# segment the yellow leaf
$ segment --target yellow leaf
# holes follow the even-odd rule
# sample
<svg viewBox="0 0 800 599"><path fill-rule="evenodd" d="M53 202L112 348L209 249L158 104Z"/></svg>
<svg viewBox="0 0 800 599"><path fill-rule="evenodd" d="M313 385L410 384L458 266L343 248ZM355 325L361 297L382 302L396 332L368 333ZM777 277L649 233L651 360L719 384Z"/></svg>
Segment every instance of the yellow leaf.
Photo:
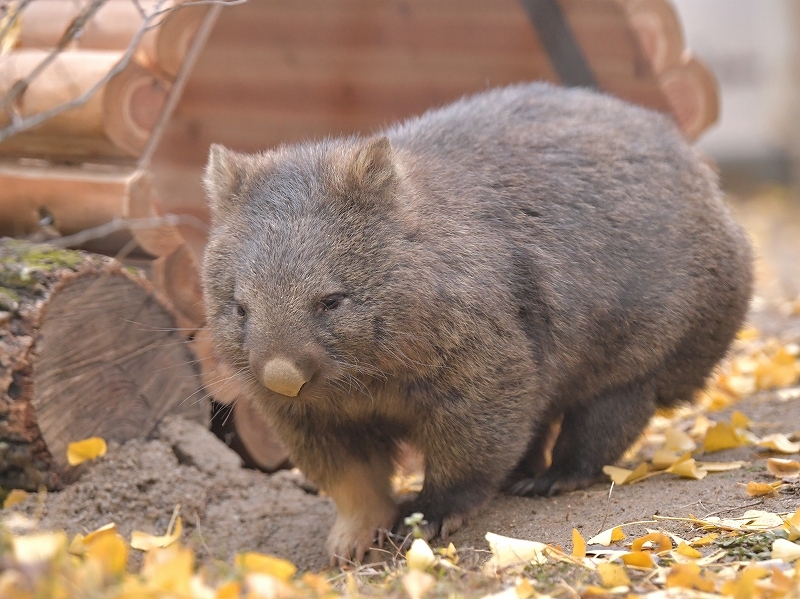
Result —
<svg viewBox="0 0 800 599"><path fill-rule="evenodd" d="M535 589L528 579L524 578L518 582L515 589L516 599L529 599L538 595Z"/></svg>
<svg viewBox="0 0 800 599"><path fill-rule="evenodd" d="M763 356L758 365L754 373L756 378L756 383L759 389L770 389L774 388L787 387L795 384L800 376L800 368L794 355L793 355L784 348L780 348L770 357Z"/></svg>
<svg viewBox="0 0 800 599"><path fill-rule="evenodd" d="M793 443L783 434L778 433L766 436L759 441L757 445L764 448L781 453L792 454L800 452L800 443Z"/></svg>
<svg viewBox="0 0 800 599"><path fill-rule="evenodd" d="M717 422L707 431L704 441L703 448L705 452L712 452L732 448L739 447L745 444L737 431L725 423Z"/></svg>
<svg viewBox="0 0 800 599"><path fill-rule="evenodd" d="M772 484L762 483L752 481L746 484L746 492L748 496L753 497L768 495L778 496L778 493L776 489Z"/></svg>
<svg viewBox="0 0 800 599"><path fill-rule="evenodd" d="M752 599L757 597L755 584L757 579L764 577L770 573L763 567L752 565L748 565L742 572L738 580L725 582L721 590L724 595L732 595L734 599Z"/></svg>
<svg viewBox="0 0 800 599"><path fill-rule="evenodd" d="M406 559L409 569L424 571L437 561L428 543L423 539L417 537L412 543L406 554Z"/></svg>
<svg viewBox="0 0 800 599"><path fill-rule="evenodd" d="M287 581L293 577L296 572L297 568L292 562L276 557L255 552L245 552L237 555L235 559L235 566L245 573L252 573L267 574L283 581Z"/></svg>
<svg viewBox="0 0 800 599"><path fill-rule="evenodd" d="M134 549L146 551L156 548L163 548L168 546L175 542L180 536L182 531L182 521L178 514L180 507L179 503L174 511L168 527L167 533L162 536L157 536L139 531L132 531L130 546Z"/></svg>
<svg viewBox="0 0 800 599"><path fill-rule="evenodd" d="M67 461L72 466L80 464L88 460L92 460L105 455L107 450L107 446L105 440L99 437L92 437L85 440L69 443L67 449Z"/></svg>
<svg viewBox="0 0 800 599"><path fill-rule="evenodd" d="M579 558L582 558L586 556L586 543L580 532L577 529L573 528L572 534L573 548L572 552L572 556Z"/></svg>
<svg viewBox="0 0 800 599"><path fill-rule="evenodd" d="M800 507L790 518L784 520L784 527L789 534L788 539L790 541L794 541L800 538Z"/></svg>
<svg viewBox="0 0 800 599"><path fill-rule="evenodd" d="M642 461L633 471L613 466L603 466L603 472L611 478L615 484L621 485L624 484L631 484L643 479L648 475L649 471L648 465Z"/></svg>
<svg viewBox="0 0 800 599"><path fill-rule="evenodd" d="M761 333L756 329L751 327L747 327L740 330L737 334L737 339L745 341L753 341L758 339Z"/></svg>
<svg viewBox="0 0 800 599"><path fill-rule="evenodd" d="M620 541L625 539L625 535L620 527L615 527L606 530L593 537L587 541L587 545L601 544L599 545L607 546L611 545L611 543Z"/></svg>
<svg viewBox="0 0 800 599"><path fill-rule="evenodd" d="M118 576L125 572L128 556L128 548L123 538L115 532L95 536L88 542L88 535L84 540L85 552L86 560L96 562L100 569L105 575Z"/></svg>
<svg viewBox="0 0 800 599"><path fill-rule="evenodd" d="M107 536L113 536L117 534L116 523L109 523L89 533L83 537L81 542L85 546L91 543L100 537Z"/></svg>
<svg viewBox="0 0 800 599"><path fill-rule="evenodd" d="M245 575L245 580L248 590L247 599L287 599L295 596L293 589L284 581L271 575L257 572L253 572Z"/></svg>
<svg viewBox="0 0 800 599"><path fill-rule="evenodd" d="M693 439L687 434L672 426L666 428L664 432L665 438L664 450L670 452L684 453L695 449L696 445Z"/></svg>
<svg viewBox="0 0 800 599"><path fill-rule="evenodd" d="M325 577L321 575L307 572L302 575L301 581L307 586L314 590L318 596L325 595L331 592L332 588L331 585ZM229 599L238 599L239 595L235 594ZM216 599L224 599L219 597Z"/></svg>
<svg viewBox="0 0 800 599"><path fill-rule="evenodd" d="M731 427L735 429L746 429L750 427L752 423L750 419L740 411L734 411L731 417Z"/></svg>
<svg viewBox="0 0 800 599"><path fill-rule="evenodd" d="M425 572L418 570L412 570L403 576L402 581L403 586L412 599L420 599L431 590L435 583L435 578L431 575Z"/></svg>
<svg viewBox="0 0 800 599"><path fill-rule="evenodd" d="M239 599L241 592L241 583L237 581L229 581L219 586L216 590L216 595L215 599ZM329 588L323 592L317 591L318 595L321 595L328 592Z"/></svg>
<svg viewBox="0 0 800 599"><path fill-rule="evenodd" d="M778 538L773 542L771 558L774 559L780 559L785 562L790 563L800 558L800 545L787 540Z"/></svg>
<svg viewBox="0 0 800 599"><path fill-rule="evenodd" d="M665 471L674 474L683 478L687 478L696 480L700 480L706 477L709 471L699 469L694 459L692 458L687 460L682 460L674 464Z"/></svg>
<svg viewBox="0 0 800 599"><path fill-rule="evenodd" d="M649 569L654 567L655 564L650 553L645 551L634 551L623 555L622 554L621 559L626 565L636 567Z"/></svg>
<svg viewBox="0 0 800 599"><path fill-rule="evenodd" d="M695 589L706 592L712 592L714 589L714 582L701 576L700 566L694 563L674 564L667 575L666 584L667 588L677 588Z"/></svg>
<svg viewBox="0 0 800 599"><path fill-rule="evenodd" d="M769 458L767 461L767 470L776 477L795 477L800 476L800 463L796 460L776 458Z"/></svg>
<svg viewBox="0 0 800 599"><path fill-rule="evenodd" d="M18 504L25 500L29 495L29 493L23 490L19 489L14 489L9 492L4 501L1 508L6 509Z"/></svg>
<svg viewBox="0 0 800 599"><path fill-rule="evenodd" d="M14 556L17 562L21 564L37 564L46 563L52 561L58 553L67 548L67 538L64 532L58 532L54 533L38 533L11 537L14 550Z"/></svg>
<svg viewBox="0 0 800 599"><path fill-rule="evenodd" d="M750 463L746 461L716 462L697 461L696 464L699 469L709 472L720 472L729 471L742 468L744 466Z"/></svg>
<svg viewBox="0 0 800 599"><path fill-rule="evenodd" d="M657 553L661 553L672 549L672 542L669 537L661 533L654 532L638 538L632 542L631 551L636 552L641 551L646 543L656 543L657 545L655 551Z"/></svg>
<svg viewBox="0 0 800 599"><path fill-rule="evenodd" d="M193 569L194 555L190 549L181 547L178 543L165 548L154 548L146 553L141 573L150 585L160 591L159 597L171 596L170 593L183 597L191 597L191 578ZM142 595L148 597L153 595Z"/></svg>
<svg viewBox="0 0 800 599"><path fill-rule="evenodd" d="M673 452L661 449L655 451L653 458L651 463L656 470L663 470L674 464L680 457L679 455Z"/></svg>
<svg viewBox="0 0 800 599"><path fill-rule="evenodd" d="M691 541L690 544L695 547L700 546L704 546L712 544L719 537L719 533L712 533Z"/></svg>
<svg viewBox="0 0 800 599"><path fill-rule="evenodd" d="M754 393L758 388L755 376L749 374L745 375L723 374L718 378L718 385L724 390L739 398Z"/></svg>
<svg viewBox="0 0 800 599"><path fill-rule="evenodd" d="M618 564L610 563L601 563L597 565L597 569L600 576L602 585L607 588L611 588L630 585L630 581L625 571L624 567Z"/></svg>
<svg viewBox="0 0 800 599"><path fill-rule="evenodd" d="M688 557L694 559L698 559L702 557L702 553L698 551L684 542L680 543L676 551L683 556Z"/></svg>
<svg viewBox="0 0 800 599"><path fill-rule="evenodd" d="M486 565L486 569L491 572L497 569L520 564L533 563L539 565L544 564L547 560L544 552L546 545L539 542L523 540L506 537L488 532L485 536L493 555Z"/></svg>

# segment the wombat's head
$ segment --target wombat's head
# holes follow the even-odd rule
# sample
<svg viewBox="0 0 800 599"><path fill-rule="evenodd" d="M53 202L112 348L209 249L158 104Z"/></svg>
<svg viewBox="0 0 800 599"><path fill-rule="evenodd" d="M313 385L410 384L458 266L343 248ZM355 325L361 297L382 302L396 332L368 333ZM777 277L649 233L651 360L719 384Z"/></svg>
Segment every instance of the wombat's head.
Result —
<svg viewBox="0 0 800 599"><path fill-rule="evenodd" d="M353 378L380 374L373 358L385 352L383 348L388 333L385 315L395 301L396 286L390 281L402 235L398 232L396 200L401 181L392 147L386 137L323 142L312 145L285 147L259 155L240 154L212 145L205 180L212 210L212 229L204 261L203 283L209 325L219 354L262 391L269 388L277 397L306 399L324 396L331 387L352 388Z"/></svg>

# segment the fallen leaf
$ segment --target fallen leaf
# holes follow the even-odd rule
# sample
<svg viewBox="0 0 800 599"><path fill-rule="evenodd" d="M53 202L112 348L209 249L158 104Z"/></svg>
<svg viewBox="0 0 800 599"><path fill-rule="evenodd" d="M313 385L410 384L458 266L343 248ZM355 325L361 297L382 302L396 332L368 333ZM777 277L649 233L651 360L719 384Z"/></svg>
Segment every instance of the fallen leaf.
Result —
<svg viewBox="0 0 800 599"><path fill-rule="evenodd" d="M252 572L245 576L246 585L248 590L247 599L288 599L296 595L292 588L284 581L274 576L258 572Z"/></svg>
<svg viewBox="0 0 800 599"><path fill-rule="evenodd" d="M778 538L773 543L771 557L774 559L779 559L785 562L790 563L800 558L800 545L787 540Z"/></svg>
<svg viewBox="0 0 800 599"><path fill-rule="evenodd" d="M756 497L770 495L779 496L776 488L773 484L763 483L759 483L752 481L746 484L746 492L749 497Z"/></svg>
<svg viewBox="0 0 800 599"><path fill-rule="evenodd" d="M766 576L770 573L765 568L751 564L744 569L737 580L729 581L722 585L722 594L732 596L736 599L751 599L757 597L755 581Z"/></svg>
<svg viewBox="0 0 800 599"><path fill-rule="evenodd" d="M92 460L105 455L107 451L107 445L104 439L97 437L92 437L80 441L69 443L67 449L67 461L71 466L75 466L89 460Z"/></svg>
<svg viewBox="0 0 800 599"><path fill-rule="evenodd" d="M717 422L707 431L703 445L704 452L713 452L742 446L746 444L736 430L727 424L721 422Z"/></svg>
<svg viewBox="0 0 800 599"><path fill-rule="evenodd" d="M3 502L2 507L4 510L18 504L25 500L29 495L29 493L23 490L19 489L12 489L8 494Z"/></svg>
<svg viewBox="0 0 800 599"><path fill-rule="evenodd" d="M800 386L795 387L784 389L779 389L776 393L777 397L781 402L785 402L800 399Z"/></svg>
<svg viewBox="0 0 800 599"><path fill-rule="evenodd" d="M688 478L696 480L700 480L706 477L709 471L697 469L696 461L690 457L691 454L687 452L675 463L665 470L665 472L674 474L684 478Z"/></svg>
<svg viewBox="0 0 800 599"><path fill-rule="evenodd" d="M680 543L676 550L680 554L684 556L689 558L696 559L702 558L702 553L698 551L686 543Z"/></svg>
<svg viewBox="0 0 800 599"><path fill-rule="evenodd" d="M21 536L14 536L12 540L14 557L21 564L39 564L46 563L54 559L59 552L67 548L67 538L64 532L59 532L51 533L38 533Z"/></svg>
<svg viewBox="0 0 800 599"><path fill-rule="evenodd" d="M649 569L655 567L655 563L650 552L636 550L622 555L619 558L628 566L630 566Z"/></svg>
<svg viewBox="0 0 800 599"><path fill-rule="evenodd" d="M412 544L406 554L406 559L409 569L414 570L425 571L429 566L433 565L436 561L433 551L425 540L421 538L413 539Z"/></svg>
<svg viewBox="0 0 800 599"><path fill-rule="evenodd" d="M753 421L740 411L734 411L731 416L730 424L732 428L737 429L749 429Z"/></svg>
<svg viewBox="0 0 800 599"><path fill-rule="evenodd" d="M86 560L97 564L101 572L107 576L118 576L124 573L128 558L128 547L123 538L117 533L115 528L103 527L107 529L101 532L91 533L84 538L83 543L85 550L84 556Z"/></svg>
<svg viewBox="0 0 800 599"><path fill-rule="evenodd" d="M597 565L598 573L600 576L603 587L610 588L626 586L630 586L630 581L625 571L624 567L618 564L608 563L601 563Z"/></svg>
<svg viewBox="0 0 800 599"><path fill-rule="evenodd" d="M665 441L663 449L670 452L676 452L680 454L696 449L696 442L686 433L674 427L670 426L665 429L664 433L665 437Z"/></svg>
<svg viewBox="0 0 800 599"><path fill-rule="evenodd" d="M642 462L633 470L629 470L613 466L603 466L603 472L611 478L614 483L619 485L626 484L631 484L645 478L649 473L649 469L647 464Z"/></svg>
<svg viewBox="0 0 800 599"><path fill-rule="evenodd" d="M654 532L638 538L632 542L631 549L634 552L641 551L646 543L656 543L655 553L661 553L672 549L672 541L668 536L662 533Z"/></svg>
<svg viewBox="0 0 800 599"><path fill-rule="evenodd" d="M760 336L760 332L758 329L751 327L746 327L739 330L736 337L739 340L748 341L752 341L757 340Z"/></svg>
<svg viewBox="0 0 800 599"><path fill-rule="evenodd" d="M182 521L179 515L180 505L177 505L170 520L166 534L162 536L153 535L139 531L132 531L130 544L131 548L144 551L148 551L155 548L164 548L172 544L180 537L182 530Z"/></svg>
<svg viewBox="0 0 800 599"><path fill-rule="evenodd" d="M735 374L724 374L719 376L717 383L722 389L740 398L753 393L758 389L756 377L750 374L737 375Z"/></svg>
<svg viewBox="0 0 800 599"><path fill-rule="evenodd" d="M757 444L760 447L781 453L792 454L800 452L800 443L792 443L784 434L776 433L762 438Z"/></svg>
<svg viewBox="0 0 800 599"><path fill-rule="evenodd" d="M776 477L786 477L790 478L800 476L800 463L796 460L777 458L769 458L767 461L767 470Z"/></svg>
<svg viewBox="0 0 800 599"><path fill-rule="evenodd" d="M800 508L792 515L788 518L784 520L784 524L783 528L788 531L788 540L794 541L800 538Z"/></svg>
<svg viewBox="0 0 800 599"><path fill-rule="evenodd" d="M702 576L700 566L695 563L686 563L682 564L676 564L671 567L667 575L666 582L667 589L676 587L690 589L695 589L706 592L712 592L715 586L713 581Z"/></svg>
<svg viewBox="0 0 800 599"><path fill-rule="evenodd" d="M699 461L695 463L699 469L709 472L721 472L739 469L750 463L746 461L715 462Z"/></svg>
<svg viewBox="0 0 800 599"><path fill-rule="evenodd" d="M671 451L668 451L664 449L655 450L651 463L656 470L663 470L671 466L680 459L680 455Z"/></svg>
<svg viewBox="0 0 800 599"><path fill-rule="evenodd" d="M516 599L529 599L537 595L536 590L528 579L524 578L518 582L515 589L516 593Z"/></svg>
<svg viewBox="0 0 800 599"><path fill-rule="evenodd" d="M573 557L582 558L586 556L586 543L580 532L577 529L573 528L572 535L573 546L572 555Z"/></svg>
<svg viewBox="0 0 800 599"><path fill-rule="evenodd" d="M268 575L280 580L287 581L293 577L298 568L290 561L269 555L263 554L256 552L245 552L237 555L234 562L235 566L245 573L256 573Z"/></svg>
<svg viewBox="0 0 800 599"><path fill-rule="evenodd" d="M719 533L712 533L695 539L690 542L691 546L695 547L702 546L706 546L711 544L719 537Z"/></svg>
<svg viewBox="0 0 800 599"><path fill-rule="evenodd" d="M435 579L431 574L415 569L405 574L402 579L402 583L407 592L412 599L421 599L425 594L431 590L435 583ZM418 541L423 539L414 539Z"/></svg>
<svg viewBox="0 0 800 599"><path fill-rule="evenodd" d="M514 565L533 563L539 565L544 564L547 560L544 551L547 545L538 542L511 538L487 532L485 536L493 555L486 565L489 571Z"/></svg>
<svg viewBox="0 0 800 599"><path fill-rule="evenodd" d="M601 532L587 541L588 545L598 544L604 546L610 546L613 542L617 542L625 539L625 535L620 527L615 527Z"/></svg>

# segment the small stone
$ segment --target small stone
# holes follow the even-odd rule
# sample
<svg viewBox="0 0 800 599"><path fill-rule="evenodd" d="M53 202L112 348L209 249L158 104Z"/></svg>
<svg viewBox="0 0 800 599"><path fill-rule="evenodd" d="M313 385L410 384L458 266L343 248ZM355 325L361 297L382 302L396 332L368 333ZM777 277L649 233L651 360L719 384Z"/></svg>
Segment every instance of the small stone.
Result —
<svg viewBox="0 0 800 599"><path fill-rule="evenodd" d="M210 475L227 474L233 470L238 470L242 465L242 459L211 432L198 423L175 416L167 416L160 423L157 432L158 438L169 444L181 464L193 466Z"/></svg>

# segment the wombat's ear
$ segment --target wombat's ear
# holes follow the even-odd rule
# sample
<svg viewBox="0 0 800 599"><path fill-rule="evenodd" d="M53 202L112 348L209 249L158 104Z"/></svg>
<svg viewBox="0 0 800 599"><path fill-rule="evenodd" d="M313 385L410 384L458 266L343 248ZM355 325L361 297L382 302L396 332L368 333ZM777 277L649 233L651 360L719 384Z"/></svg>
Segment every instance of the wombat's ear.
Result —
<svg viewBox="0 0 800 599"><path fill-rule="evenodd" d="M243 183L247 180L251 173L253 165L253 160L251 156L232 151L219 144L211 144L208 161L205 170L204 183L210 202L212 212L219 213L234 202Z"/></svg>
<svg viewBox="0 0 800 599"><path fill-rule="evenodd" d="M383 136L368 139L356 150L350 163L346 178L348 186L352 189L373 194L379 194L389 190L398 184L398 174L394 151L387 137Z"/></svg>

